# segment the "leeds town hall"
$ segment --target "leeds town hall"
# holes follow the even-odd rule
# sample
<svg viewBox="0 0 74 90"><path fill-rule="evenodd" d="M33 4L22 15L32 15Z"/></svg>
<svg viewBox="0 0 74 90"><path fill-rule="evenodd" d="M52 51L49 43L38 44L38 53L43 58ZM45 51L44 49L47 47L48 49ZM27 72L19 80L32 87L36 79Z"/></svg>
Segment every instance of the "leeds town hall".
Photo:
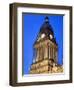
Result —
<svg viewBox="0 0 74 90"><path fill-rule="evenodd" d="M33 47L34 49L34 54L33 61L30 68L30 74L40 74L55 73L62 73L63 71L63 65L59 65L58 62L58 45L54 36L54 33L51 25L50 24L49 19L46 15L44 22L40 28L39 34L37 36L36 42L35 40Z"/></svg>

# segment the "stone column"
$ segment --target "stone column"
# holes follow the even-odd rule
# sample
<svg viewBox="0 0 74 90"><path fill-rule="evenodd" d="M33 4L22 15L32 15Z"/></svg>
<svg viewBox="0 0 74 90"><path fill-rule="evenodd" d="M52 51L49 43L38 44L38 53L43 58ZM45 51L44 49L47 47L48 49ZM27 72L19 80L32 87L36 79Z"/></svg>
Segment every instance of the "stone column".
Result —
<svg viewBox="0 0 74 90"><path fill-rule="evenodd" d="M39 60L43 59L42 58L42 45L39 50Z"/></svg>
<svg viewBox="0 0 74 90"><path fill-rule="evenodd" d="M44 49L44 58L48 58L48 48L46 46Z"/></svg>
<svg viewBox="0 0 74 90"><path fill-rule="evenodd" d="M39 48L37 48L37 50L36 61L40 60L39 59Z"/></svg>
<svg viewBox="0 0 74 90"><path fill-rule="evenodd" d="M53 49L53 60L54 58L54 47Z"/></svg>
<svg viewBox="0 0 74 90"><path fill-rule="evenodd" d="M50 58L50 46L48 50L49 56L49 60Z"/></svg>
<svg viewBox="0 0 74 90"><path fill-rule="evenodd" d="M50 51L49 54L50 52L50 59L51 57L51 47L49 47Z"/></svg>
<svg viewBox="0 0 74 90"><path fill-rule="evenodd" d="M53 58L53 50L51 46L50 49L50 58Z"/></svg>
<svg viewBox="0 0 74 90"><path fill-rule="evenodd" d="M56 62L55 60L56 64L58 60L58 52L56 50Z"/></svg>
<svg viewBox="0 0 74 90"><path fill-rule="evenodd" d="M44 47L42 45L41 50L41 58L43 61L44 57Z"/></svg>

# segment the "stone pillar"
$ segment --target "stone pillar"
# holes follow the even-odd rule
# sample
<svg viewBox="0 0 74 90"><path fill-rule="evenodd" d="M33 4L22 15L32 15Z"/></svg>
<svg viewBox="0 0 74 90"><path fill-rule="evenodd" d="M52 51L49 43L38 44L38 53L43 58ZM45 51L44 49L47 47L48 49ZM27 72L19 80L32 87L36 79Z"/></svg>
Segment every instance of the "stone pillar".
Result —
<svg viewBox="0 0 74 90"><path fill-rule="evenodd" d="M55 60L55 47L54 49L54 62Z"/></svg>
<svg viewBox="0 0 74 90"><path fill-rule="evenodd" d="M42 53L42 61L44 58L44 47L42 45L42 51L41 49Z"/></svg>
<svg viewBox="0 0 74 90"><path fill-rule="evenodd" d="M53 49L53 60L54 58L54 47Z"/></svg>
<svg viewBox="0 0 74 90"><path fill-rule="evenodd" d="M37 48L37 50L36 61L40 60L39 59L39 48Z"/></svg>
<svg viewBox="0 0 74 90"><path fill-rule="evenodd" d="M53 60L53 46L51 49L52 54L51 58L52 57Z"/></svg>
<svg viewBox="0 0 74 90"><path fill-rule="evenodd" d="M57 64L58 57L58 53L56 49L53 50L55 50L54 53L54 59Z"/></svg>
<svg viewBox="0 0 74 90"><path fill-rule="evenodd" d="M42 48L40 46L39 53L39 60L41 60L42 56Z"/></svg>
<svg viewBox="0 0 74 90"><path fill-rule="evenodd" d="M49 60L50 58L50 46L48 50L49 56Z"/></svg>
<svg viewBox="0 0 74 90"><path fill-rule="evenodd" d="M46 46L44 49L44 58L48 58L48 48Z"/></svg>
<svg viewBox="0 0 74 90"><path fill-rule="evenodd" d="M58 60L58 52L56 50L56 62L55 60L56 64Z"/></svg>
<svg viewBox="0 0 74 90"><path fill-rule="evenodd" d="M50 58L53 58L53 50L51 46L50 49Z"/></svg>
<svg viewBox="0 0 74 90"><path fill-rule="evenodd" d="M51 47L49 47L50 49L50 59L51 57Z"/></svg>

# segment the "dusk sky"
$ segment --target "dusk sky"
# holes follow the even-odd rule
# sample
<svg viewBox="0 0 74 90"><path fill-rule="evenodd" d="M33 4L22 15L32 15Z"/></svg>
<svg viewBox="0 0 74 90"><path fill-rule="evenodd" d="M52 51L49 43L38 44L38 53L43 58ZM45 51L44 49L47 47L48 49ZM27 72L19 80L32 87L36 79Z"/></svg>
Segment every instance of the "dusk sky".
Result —
<svg viewBox="0 0 74 90"><path fill-rule="evenodd" d="M62 64L63 63L62 59L63 61L63 15L45 15L41 14L43 15L37 14L24 14L23 12L23 36L24 34L23 39L24 37L23 41L24 39L23 43L24 41L23 45L24 43L23 47L24 45L23 49L24 57L23 56L24 61L23 66L24 64L23 69L24 67L23 71L24 69L24 74L28 74L30 69L31 63L32 65L33 57L33 45L35 41L40 30L40 28L44 22L46 16L48 16L49 20L49 22L51 25L53 29L54 35L55 39L56 37L56 41L58 44L58 64Z"/></svg>

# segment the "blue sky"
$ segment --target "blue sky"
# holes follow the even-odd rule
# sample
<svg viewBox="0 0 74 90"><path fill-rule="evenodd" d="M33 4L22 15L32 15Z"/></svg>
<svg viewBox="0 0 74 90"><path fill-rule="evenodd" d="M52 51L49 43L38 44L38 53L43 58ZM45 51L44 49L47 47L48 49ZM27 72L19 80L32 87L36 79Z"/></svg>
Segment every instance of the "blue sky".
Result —
<svg viewBox="0 0 74 90"><path fill-rule="evenodd" d="M58 44L58 64L62 64L63 63L62 59L63 61L63 15L46 15L40 14L42 15L38 14L30 14L32 13L28 14L24 14L23 12L23 36L24 34L23 39L24 37L23 42L24 42L23 45L24 43L23 48L23 54L24 52L23 56L24 64L23 62L24 67L23 65L24 74L28 74L30 69L30 65L32 64L33 58L33 45L40 30L40 28L42 25L44 21L46 16L48 16L49 20L50 23L53 29L54 35L55 39L56 37L56 41Z"/></svg>

